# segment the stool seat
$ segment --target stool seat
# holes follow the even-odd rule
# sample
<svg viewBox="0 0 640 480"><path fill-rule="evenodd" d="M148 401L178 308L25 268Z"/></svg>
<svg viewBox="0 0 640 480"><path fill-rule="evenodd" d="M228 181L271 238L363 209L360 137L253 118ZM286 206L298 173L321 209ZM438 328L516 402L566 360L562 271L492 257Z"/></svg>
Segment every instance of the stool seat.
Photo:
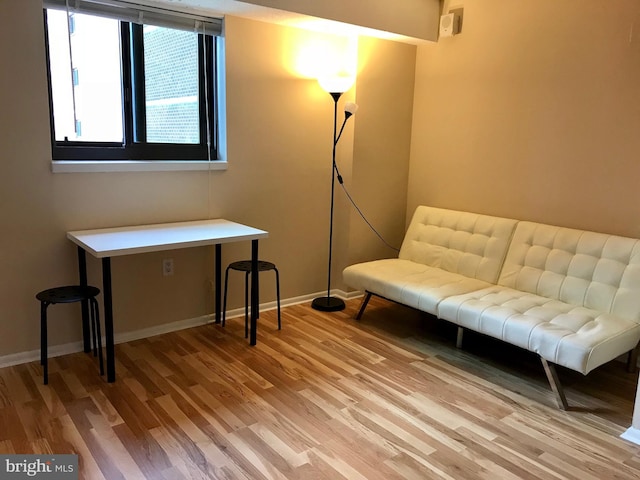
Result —
<svg viewBox="0 0 640 480"><path fill-rule="evenodd" d="M226 312L228 285L228 280L229 270L245 272L245 338L248 338L248 308L249 300L248 296L249 286L249 276L252 271L252 260L241 260L230 263L225 271L224 294L224 300L222 316L222 325L224 328L226 321ZM262 260L258 260L257 264L258 268L258 272L262 272L271 270L275 272L276 280L277 317L278 319L278 330L282 329L281 328L280 299L279 272L274 263Z"/></svg>
<svg viewBox="0 0 640 480"><path fill-rule="evenodd" d="M49 305L79 302L88 302L90 309L90 323L91 335L93 342L93 352L94 356L99 356L100 375L104 375L99 313L98 304L96 298L100 291L97 287L85 285L67 285L69 286L56 287L44 290L36 294L36 299L40 301L41 319L41 365L43 365L43 375L44 385L48 384L47 309Z"/></svg>
<svg viewBox="0 0 640 480"><path fill-rule="evenodd" d="M37 300L50 304L67 303L72 303L84 300L97 296L100 292L99 288L92 286L87 286L73 285L71 286L67 286L51 288L40 292L36 295Z"/></svg>
<svg viewBox="0 0 640 480"><path fill-rule="evenodd" d="M251 260L242 260L240 261L236 261L229 264L228 269L246 272L251 272ZM258 270L259 272L271 270L276 270L276 267L274 263L266 261L258 260Z"/></svg>

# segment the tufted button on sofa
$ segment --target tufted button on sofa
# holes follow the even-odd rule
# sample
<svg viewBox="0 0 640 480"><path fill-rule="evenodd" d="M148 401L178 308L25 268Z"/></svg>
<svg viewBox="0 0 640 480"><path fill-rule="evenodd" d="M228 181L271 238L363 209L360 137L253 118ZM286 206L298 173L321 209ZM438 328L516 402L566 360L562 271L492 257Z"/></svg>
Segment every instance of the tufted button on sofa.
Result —
<svg viewBox="0 0 640 480"><path fill-rule="evenodd" d="M461 343L463 329L470 329L499 339L538 354L560 407L566 410L567 402L553 365L561 365L585 374L627 352L631 352L629 364L635 366L640 336L640 240L549 225L421 206L416 209L397 258L372 261L349 266L343 272L345 283L366 293L356 318L360 319L372 294L422 310L459 326L458 347Z"/></svg>

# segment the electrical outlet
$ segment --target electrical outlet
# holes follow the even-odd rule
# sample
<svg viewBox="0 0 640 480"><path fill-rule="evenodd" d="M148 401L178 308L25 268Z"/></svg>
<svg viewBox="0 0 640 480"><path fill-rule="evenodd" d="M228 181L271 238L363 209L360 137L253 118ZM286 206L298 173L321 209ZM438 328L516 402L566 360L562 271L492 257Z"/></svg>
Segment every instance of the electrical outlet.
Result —
<svg viewBox="0 0 640 480"><path fill-rule="evenodd" d="M162 267L163 275L165 276L169 276L174 274L174 265L173 260L174 259L171 258L167 259L163 259Z"/></svg>

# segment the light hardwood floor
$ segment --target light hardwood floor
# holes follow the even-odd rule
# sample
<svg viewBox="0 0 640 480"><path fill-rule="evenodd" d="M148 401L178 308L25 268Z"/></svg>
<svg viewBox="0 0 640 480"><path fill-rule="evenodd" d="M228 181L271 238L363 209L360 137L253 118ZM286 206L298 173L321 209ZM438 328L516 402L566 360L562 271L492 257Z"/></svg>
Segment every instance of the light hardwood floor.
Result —
<svg viewBox="0 0 640 480"><path fill-rule="evenodd" d="M96 359L82 352L50 360L50 386L43 386L39 362L0 369L0 453L78 453L84 479L362 479L568 479L591 480L640 478L640 447L618 438L631 422L637 375L626 373L623 363L613 362L585 377L559 368L572 411L558 410L536 357L485 337L467 333L463 350L455 349L455 327L396 304L374 298L360 323L352 319L359 300L350 301L343 312L322 314L303 304L283 309L283 331L276 331L275 311L261 313L258 345L250 348L243 337L243 319L229 320L226 327L208 325L116 346L118 382L109 385L98 375Z"/></svg>

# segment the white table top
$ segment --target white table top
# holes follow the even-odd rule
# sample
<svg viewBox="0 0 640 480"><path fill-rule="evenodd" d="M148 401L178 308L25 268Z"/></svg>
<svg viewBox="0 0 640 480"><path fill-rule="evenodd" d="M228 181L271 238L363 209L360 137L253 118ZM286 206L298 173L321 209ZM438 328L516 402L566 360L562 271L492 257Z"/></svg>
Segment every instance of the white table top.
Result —
<svg viewBox="0 0 640 480"><path fill-rule="evenodd" d="M268 232L241 224L222 219L206 220L120 227L67 232L67 238L97 258L101 258L167 250L249 240L254 240L268 237Z"/></svg>

